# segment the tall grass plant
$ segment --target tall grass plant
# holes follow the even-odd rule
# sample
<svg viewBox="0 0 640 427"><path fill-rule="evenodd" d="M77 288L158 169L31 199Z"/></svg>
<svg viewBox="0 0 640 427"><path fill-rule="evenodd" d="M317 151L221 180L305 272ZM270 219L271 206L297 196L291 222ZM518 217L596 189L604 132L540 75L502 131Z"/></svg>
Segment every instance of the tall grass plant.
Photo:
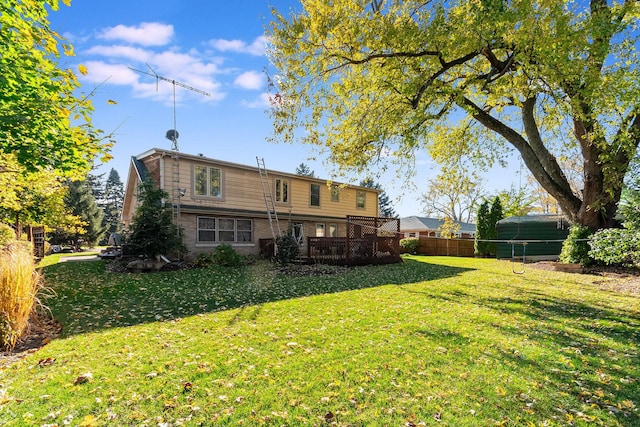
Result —
<svg viewBox="0 0 640 427"><path fill-rule="evenodd" d="M31 243L16 241L0 247L0 348L7 350L13 349L21 336L27 330L30 315L34 307L38 291L41 286L41 276L36 270L35 263L32 253Z"/></svg>

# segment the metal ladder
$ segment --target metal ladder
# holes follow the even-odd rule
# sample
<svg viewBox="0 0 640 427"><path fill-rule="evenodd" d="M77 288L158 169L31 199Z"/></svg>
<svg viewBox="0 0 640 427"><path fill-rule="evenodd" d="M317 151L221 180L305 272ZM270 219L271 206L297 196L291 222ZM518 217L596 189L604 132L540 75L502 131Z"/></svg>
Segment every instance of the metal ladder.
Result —
<svg viewBox="0 0 640 427"><path fill-rule="evenodd" d="M278 218L272 191L272 186L269 180L267 169L266 170L264 159L256 157L265 204L270 227L274 241L274 255L277 254L277 238L282 235L279 225Z"/></svg>
<svg viewBox="0 0 640 427"><path fill-rule="evenodd" d="M179 231L180 211L181 197L180 190L179 167L179 154L176 150L171 154L172 160L172 175L173 180L172 199L172 204L173 222Z"/></svg>

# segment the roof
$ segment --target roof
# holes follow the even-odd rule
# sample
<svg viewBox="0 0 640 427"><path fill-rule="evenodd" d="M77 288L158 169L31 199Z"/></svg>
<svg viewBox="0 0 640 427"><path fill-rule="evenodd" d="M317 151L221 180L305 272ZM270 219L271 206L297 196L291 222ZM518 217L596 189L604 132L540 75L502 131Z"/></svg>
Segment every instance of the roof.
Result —
<svg viewBox="0 0 640 427"><path fill-rule="evenodd" d="M425 217L412 216L408 217L400 218L400 231L423 231L431 230L436 231L442 227L444 220L442 219ZM457 221L453 221L461 226L460 227L459 233L476 233L476 224Z"/></svg>
<svg viewBox="0 0 640 427"><path fill-rule="evenodd" d="M259 170L258 166L252 166L236 163L210 158L200 154L198 155L194 155L180 152L178 153L180 158L198 162L203 162L210 163L221 166L225 166L258 172ZM267 173L287 177L325 184L330 181L334 184L339 185L344 184L335 181L302 175L298 174L267 169ZM168 150L156 148L153 148L133 157L139 161L141 161L145 158L153 155L172 156L177 152ZM373 192L382 193L384 190L361 186L356 184L347 184L352 188L361 188Z"/></svg>
<svg viewBox="0 0 640 427"><path fill-rule="evenodd" d="M508 217L498 221L497 224L526 224L547 222L551 222L555 223L559 221L569 221L563 215L557 214L541 214L537 215L516 216Z"/></svg>

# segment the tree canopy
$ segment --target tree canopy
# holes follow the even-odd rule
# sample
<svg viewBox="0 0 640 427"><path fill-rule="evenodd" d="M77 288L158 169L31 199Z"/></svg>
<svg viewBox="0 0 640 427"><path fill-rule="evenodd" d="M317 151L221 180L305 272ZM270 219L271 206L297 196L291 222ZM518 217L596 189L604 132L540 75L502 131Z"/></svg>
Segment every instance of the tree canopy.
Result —
<svg viewBox="0 0 640 427"><path fill-rule="evenodd" d="M62 49L64 55L73 55L73 48L49 26L47 5L54 12L58 7L58 0L12 0L0 2L0 99L0 153L11 153L22 167L28 172L47 170L58 176L81 179L88 173L96 157L100 156L105 160L109 158L107 152L112 142L102 140L101 131L91 127L91 115L93 108L90 97L76 94L79 84L73 70L60 68L56 61ZM85 73L87 68L80 66L78 72ZM68 7L71 0L62 0ZM7 167L0 163L0 172Z"/></svg>
<svg viewBox="0 0 640 427"><path fill-rule="evenodd" d="M535 178L558 202L569 219L594 229L612 225L628 165L640 142L640 66L636 49L640 3L633 0L609 1L534 0L528 1L479 0L461 1L376 0L370 3L352 0L304 0L301 12L274 13L274 19L269 29L270 59L278 71L271 79L274 138L286 141L300 140L325 150L331 163L360 172L372 166L413 169L416 151L425 149L441 164L471 156L479 167L503 160L515 149ZM561 162L570 148L578 150L583 170L583 189L573 191Z"/></svg>

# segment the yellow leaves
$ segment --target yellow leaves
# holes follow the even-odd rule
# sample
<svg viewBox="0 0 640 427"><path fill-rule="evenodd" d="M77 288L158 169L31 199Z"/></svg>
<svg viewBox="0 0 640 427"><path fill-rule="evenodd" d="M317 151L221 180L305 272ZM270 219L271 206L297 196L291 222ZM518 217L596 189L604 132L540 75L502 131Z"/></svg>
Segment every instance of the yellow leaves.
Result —
<svg viewBox="0 0 640 427"><path fill-rule="evenodd" d="M78 67L78 71L83 75L87 75L88 74L88 70L86 66L82 64L81 63Z"/></svg>
<svg viewBox="0 0 640 427"><path fill-rule="evenodd" d="M107 99L107 103L110 105L117 105L117 101L109 99L108 101Z"/></svg>
<svg viewBox="0 0 640 427"><path fill-rule="evenodd" d="M98 420L92 415L86 415L82 420L79 425L81 427L94 427L98 425Z"/></svg>
<svg viewBox="0 0 640 427"><path fill-rule="evenodd" d="M495 388L495 392L500 396L502 397L506 396L506 391L503 387L499 386L496 386Z"/></svg>

